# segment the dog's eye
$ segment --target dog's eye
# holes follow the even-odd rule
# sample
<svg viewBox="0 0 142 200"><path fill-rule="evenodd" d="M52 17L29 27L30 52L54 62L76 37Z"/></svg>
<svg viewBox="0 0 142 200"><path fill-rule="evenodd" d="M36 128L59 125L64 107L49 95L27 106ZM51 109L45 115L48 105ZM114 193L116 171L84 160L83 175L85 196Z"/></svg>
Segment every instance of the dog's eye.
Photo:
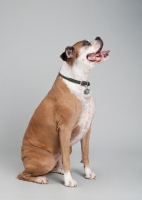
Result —
<svg viewBox="0 0 142 200"><path fill-rule="evenodd" d="M90 46L91 44L88 40L84 40L83 42L83 46Z"/></svg>

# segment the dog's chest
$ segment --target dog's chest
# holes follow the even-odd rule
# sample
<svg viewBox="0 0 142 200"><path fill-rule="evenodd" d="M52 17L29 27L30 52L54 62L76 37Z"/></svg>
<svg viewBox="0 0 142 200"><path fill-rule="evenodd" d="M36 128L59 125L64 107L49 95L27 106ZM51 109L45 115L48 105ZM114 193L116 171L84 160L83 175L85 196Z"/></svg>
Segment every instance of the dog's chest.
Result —
<svg viewBox="0 0 142 200"><path fill-rule="evenodd" d="M77 124L80 128L78 134L71 140L70 144L71 146L73 145L82 139L86 134L90 127L95 111L95 102L92 96L90 96L90 97L86 99L85 97L82 101L82 112L79 119Z"/></svg>
<svg viewBox="0 0 142 200"><path fill-rule="evenodd" d="M86 134L90 127L95 111L95 102L90 92L88 95L84 94L84 92L85 88L79 85L74 84L69 82L65 80L64 80L71 92L72 93L74 93L77 98L81 101L82 106L82 110L81 114L77 123L77 127L78 126L80 127L79 131L76 136L72 139L71 140L70 144L71 146L73 145L82 139Z"/></svg>

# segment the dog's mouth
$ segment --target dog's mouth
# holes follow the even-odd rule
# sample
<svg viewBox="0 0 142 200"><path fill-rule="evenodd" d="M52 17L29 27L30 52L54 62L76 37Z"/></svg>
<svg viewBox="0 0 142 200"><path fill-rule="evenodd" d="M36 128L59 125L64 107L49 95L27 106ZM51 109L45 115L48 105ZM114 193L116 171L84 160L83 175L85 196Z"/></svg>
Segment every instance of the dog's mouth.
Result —
<svg viewBox="0 0 142 200"><path fill-rule="evenodd" d="M108 50L104 51L100 51L102 50L102 47L100 47L100 48L97 52L93 53L90 53L87 55L87 59L92 62L100 62L104 60L106 57L107 59L107 55L108 56L110 51Z"/></svg>

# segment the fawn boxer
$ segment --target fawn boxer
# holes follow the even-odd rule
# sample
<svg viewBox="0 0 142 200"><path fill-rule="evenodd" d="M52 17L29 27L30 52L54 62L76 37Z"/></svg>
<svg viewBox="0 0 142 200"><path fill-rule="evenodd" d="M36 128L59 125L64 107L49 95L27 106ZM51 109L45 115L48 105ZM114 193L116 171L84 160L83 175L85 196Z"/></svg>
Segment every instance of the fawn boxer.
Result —
<svg viewBox="0 0 142 200"><path fill-rule="evenodd" d="M22 159L25 170L16 177L21 180L31 181L38 183L47 184L48 180L44 175L50 172L55 172L64 174L64 185L70 187L77 187L77 182L72 177L70 170L70 155L72 146L79 141L81 142L82 160L84 167L85 178L90 179L95 179L96 175L91 170L89 166L89 142L92 118L93 118L95 110L95 103L89 88L90 83L87 80L88 75L92 68L98 63L105 61L108 57L109 51L101 51L104 43L100 37L96 37L96 39L92 41L84 40L76 43L72 46L66 47L65 52L62 53L60 57L64 62L54 83L52 88L47 95L42 101L35 111L30 121L24 136L22 146Z"/></svg>

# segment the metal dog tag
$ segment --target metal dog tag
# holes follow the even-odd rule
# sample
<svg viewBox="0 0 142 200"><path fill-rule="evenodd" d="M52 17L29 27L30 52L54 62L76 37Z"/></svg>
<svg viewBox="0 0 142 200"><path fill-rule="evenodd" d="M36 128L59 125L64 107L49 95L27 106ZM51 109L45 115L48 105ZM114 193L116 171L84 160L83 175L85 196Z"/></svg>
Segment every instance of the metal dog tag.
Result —
<svg viewBox="0 0 142 200"><path fill-rule="evenodd" d="M87 95L88 95L90 91L91 90L87 88L84 90L84 94Z"/></svg>

